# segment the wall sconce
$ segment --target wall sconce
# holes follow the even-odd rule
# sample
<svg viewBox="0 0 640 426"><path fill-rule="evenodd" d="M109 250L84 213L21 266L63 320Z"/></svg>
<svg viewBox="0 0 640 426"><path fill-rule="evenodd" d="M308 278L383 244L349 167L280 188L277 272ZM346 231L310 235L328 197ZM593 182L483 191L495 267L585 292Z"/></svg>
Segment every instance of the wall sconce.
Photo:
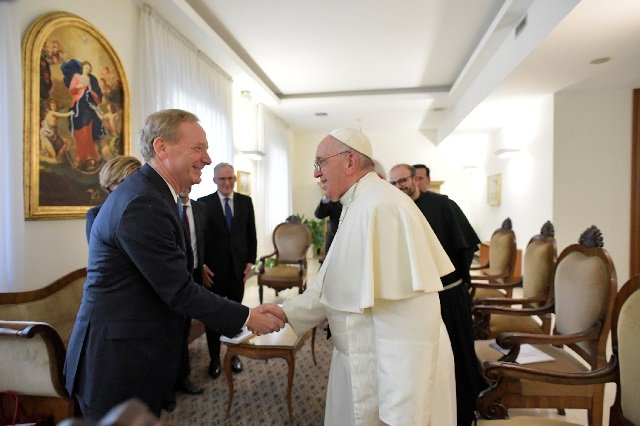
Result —
<svg viewBox="0 0 640 426"><path fill-rule="evenodd" d="M494 153L497 157L501 159L505 159L510 157L519 151L519 149L513 148L504 148L494 151Z"/></svg>
<svg viewBox="0 0 640 426"><path fill-rule="evenodd" d="M240 151L241 154L246 157L252 160L259 161L260 161L264 158L265 154L264 152L257 150L247 150L245 151Z"/></svg>

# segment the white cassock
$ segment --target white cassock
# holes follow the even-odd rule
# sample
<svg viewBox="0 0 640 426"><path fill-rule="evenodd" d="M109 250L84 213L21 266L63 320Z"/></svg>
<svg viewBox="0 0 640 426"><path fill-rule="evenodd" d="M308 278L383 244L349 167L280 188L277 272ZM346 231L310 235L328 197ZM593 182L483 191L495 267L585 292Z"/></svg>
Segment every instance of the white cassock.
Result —
<svg viewBox="0 0 640 426"><path fill-rule="evenodd" d="M442 289L440 277L452 271L453 267L424 216L408 196L371 172L362 178L340 200L343 205L341 221L337 233L315 280L303 294L285 301L283 307L293 329L300 335L327 318L330 325L334 347L327 393L325 425L377 425L381 421L390 425L456 425L455 380L453 358L449 338L441 318L438 291Z"/></svg>

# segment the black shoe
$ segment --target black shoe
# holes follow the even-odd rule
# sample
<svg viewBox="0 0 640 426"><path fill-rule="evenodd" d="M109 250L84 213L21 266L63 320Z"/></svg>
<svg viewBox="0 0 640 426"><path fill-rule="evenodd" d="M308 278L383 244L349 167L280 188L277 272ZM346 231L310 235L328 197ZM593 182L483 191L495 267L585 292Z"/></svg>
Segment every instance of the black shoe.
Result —
<svg viewBox="0 0 640 426"><path fill-rule="evenodd" d="M173 394L166 398L168 399L163 400L161 409L164 410L168 412L171 412L175 410L176 406L176 402L175 395L174 396Z"/></svg>
<svg viewBox="0 0 640 426"><path fill-rule="evenodd" d="M232 370L235 373L240 373L243 369L242 363L238 357L234 355L232 358L231 362Z"/></svg>
<svg viewBox="0 0 640 426"><path fill-rule="evenodd" d="M202 394L204 389L191 382L189 378L188 377L179 382L177 389L185 393L192 395L195 395Z"/></svg>
<svg viewBox="0 0 640 426"><path fill-rule="evenodd" d="M216 360L212 360L209 366L208 371L208 375L213 379L215 379L220 376L221 372L221 366L220 361L221 360L217 359Z"/></svg>

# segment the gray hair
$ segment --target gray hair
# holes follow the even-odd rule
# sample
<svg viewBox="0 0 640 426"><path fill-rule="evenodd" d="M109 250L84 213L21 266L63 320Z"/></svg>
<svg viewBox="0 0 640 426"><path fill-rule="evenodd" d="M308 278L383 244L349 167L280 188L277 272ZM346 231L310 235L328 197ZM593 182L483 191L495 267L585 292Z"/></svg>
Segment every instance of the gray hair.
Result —
<svg viewBox="0 0 640 426"><path fill-rule="evenodd" d="M180 136L179 125L184 122L199 122L198 118L195 114L179 109L168 109L153 113L146 118L142 129L140 132L140 150L144 160L148 161L156 155L153 146L154 139L162 138L171 143L177 142Z"/></svg>
<svg viewBox="0 0 640 426"><path fill-rule="evenodd" d="M365 155L356 150L352 148L348 145L342 142L335 138L333 138L333 143L336 148L340 151L348 151L359 157L360 161L361 168L364 170L369 169L374 169L375 166L373 160Z"/></svg>

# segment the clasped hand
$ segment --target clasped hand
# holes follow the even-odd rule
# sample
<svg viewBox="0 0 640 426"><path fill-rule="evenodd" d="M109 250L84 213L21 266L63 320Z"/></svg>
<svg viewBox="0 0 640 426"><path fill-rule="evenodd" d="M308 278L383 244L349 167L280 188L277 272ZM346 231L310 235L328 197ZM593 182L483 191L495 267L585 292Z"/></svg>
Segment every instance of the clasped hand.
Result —
<svg viewBox="0 0 640 426"><path fill-rule="evenodd" d="M248 329L252 331L256 335L268 334L272 332L281 330L287 321L286 315L280 306L270 303L266 303L251 309L251 313L247 325Z"/></svg>

